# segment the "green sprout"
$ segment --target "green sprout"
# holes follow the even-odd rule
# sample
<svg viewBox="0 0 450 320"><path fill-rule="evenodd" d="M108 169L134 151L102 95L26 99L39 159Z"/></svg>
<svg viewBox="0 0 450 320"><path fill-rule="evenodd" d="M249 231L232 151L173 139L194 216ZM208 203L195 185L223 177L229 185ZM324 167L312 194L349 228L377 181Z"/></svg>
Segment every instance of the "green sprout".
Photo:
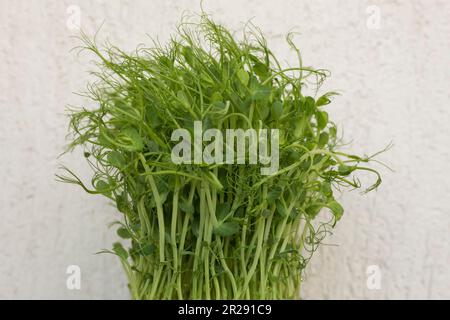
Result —
<svg viewBox="0 0 450 320"><path fill-rule="evenodd" d="M82 49L92 51L99 60L95 74L97 81L89 85L87 94L96 104L96 109L74 108L69 111L71 141L68 151L80 145L93 172L90 188L69 169L64 167L65 174L58 175L59 180L79 185L87 192L108 197L123 215L117 233L126 245L117 242L109 252L118 256L127 274L131 295L135 299L299 299L303 272L313 253L343 215L344 209L335 198L335 193L345 188L360 188L361 184L354 174L360 170L374 174L375 182L365 192L376 189L382 181L378 172L367 165L374 157L362 157L338 151L339 140L336 127L325 110L337 93L316 94L329 72L303 66L299 50L289 34L286 41L298 56L298 66L284 68L269 48L261 32L251 24L246 24L241 41L237 41L227 29L202 14L197 22L183 21L166 47L154 42L151 48L139 47L132 55L110 45L101 47L84 35ZM174 129L185 128L192 131L194 121L201 121L204 128L233 129L280 129L280 167L277 173L263 177L260 172L261 165L205 164L174 164L171 160L171 151L175 143L170 138ZM304 94L309 88L312 96Z"/></svg>

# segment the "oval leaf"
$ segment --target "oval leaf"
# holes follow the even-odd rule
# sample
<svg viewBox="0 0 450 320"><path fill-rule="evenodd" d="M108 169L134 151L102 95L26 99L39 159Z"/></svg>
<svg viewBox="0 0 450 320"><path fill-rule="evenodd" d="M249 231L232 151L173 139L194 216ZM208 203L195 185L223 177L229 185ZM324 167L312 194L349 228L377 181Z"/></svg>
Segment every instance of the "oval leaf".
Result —
<svg viewBox="0 0 450 320"><path fill-rule="evenodd" d="M141 137L139 133L136 129L132 128L128 128L124 130L123 130L120 136L119 135L120 143L124 145L124 149L128 151L140 151L144 148L144 144Z"/></svg>
<svg viewBox="0 0 450 320"><path fill-rule="evenodd" d="M340 220L340 219L343 215L344 211L343 207L337 202L335 201L331 201L326 205L333 213L336 219L336 221Z"/></svg>
<svg viewBox="0 0 450 320"><path fill-rule="evenodd" d="M236 222L223 222L225 223L221 223L218 227L214 229L214 234L224 237L228 237L233 235L240 231L240 225Z"/></svg>
<svg viewBox="0 0 450 320"><path fill-rule="evenodd" d="M117 230L117 232L118 236L124 239L130 239L131 237L131 235L127 228L122 227Z"/></svg>
<svg viewBox="0 0 450 320"><path fill-rule="evenodd" d="M243 69L239 69L237 73L237 76L241 83L245 86L247 86L249 81L249 76L247 72Z"/></svg>
<svg viewBox="0 0 450 320"><path fill-rule="evenodd" d="M271 111L271 115L274 121L275 119L275 121L279 120L282 114L283 110L283 104L279 101L275 101L273 105Z"/></svg>
<svg viewBox="0 0 450 320"><path fill-rule="evenodd" d="M125 166L125 162L126 162L125 158L120 152L116 151L111 151L113 152L108 153L107 158L108 163L113 166L119 169L123 169Z"/></svg>
<svg viewBox="0 0 450 320"><path fill-rule="evenodd" d="M114 243L113 248L114 253L122 259L126 260L128 257L128 252L123 248L122 244L118 243Z"/></svg>
<svg viewBox="0 0 450 320"><path fill-rule="evenodd" d="M324 129L326 126L328 122L328 113L324 111L318 111L316 114L317 125L320 130Z"/></svg>

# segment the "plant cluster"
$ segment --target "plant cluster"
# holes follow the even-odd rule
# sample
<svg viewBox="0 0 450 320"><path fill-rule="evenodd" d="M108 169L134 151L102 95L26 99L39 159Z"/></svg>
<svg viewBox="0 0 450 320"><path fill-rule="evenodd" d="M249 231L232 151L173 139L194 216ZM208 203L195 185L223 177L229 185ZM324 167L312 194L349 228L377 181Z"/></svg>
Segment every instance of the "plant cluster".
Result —
<svg viewBox="0 0 450 320"><path fill-rule="evenodd" d="M365 191L374 190L381 182L379 173L366 165L373 157L362 157L338 151L337 129L325 110L335 93L315 94L327 75L327 71L303 67L299 50L288 35L287 42L298 55L298 66L284 68L269 48L260 31L249 23L244 30L243 39L239 41L226 29L203 14L198 22L185 21L179 25L176 34L165 47L154 41L152 48L140 47L132 55L110 45L100 48L93 39L83 37L84 47L98 57L97 80L89 85L87 94L96 104L96 108L74 108L70 110L71 149L79 145L93 170L92 187L87 186L68 167L59 180L79 185L92 194L100 194L110 199L124 217L118 223L117 235L129 241L116 242L110 252L118 255L128 277L129 288L134 299L279 299L298 298L302 277L302 272L319 244L341 218L344 210L335 198L335 193L344 187L359 188L360 184L354 173L359 170L374 173L377 181ZM280 129L280 169L275 175L261 176L260 165L190 164L175 165L171 160L171 151L174 144L169 138L175 129L184 128L192 131L194 121L202 121L203 128L234 129ZM308 86L313 88L313 96L304 94Z"/></svg>

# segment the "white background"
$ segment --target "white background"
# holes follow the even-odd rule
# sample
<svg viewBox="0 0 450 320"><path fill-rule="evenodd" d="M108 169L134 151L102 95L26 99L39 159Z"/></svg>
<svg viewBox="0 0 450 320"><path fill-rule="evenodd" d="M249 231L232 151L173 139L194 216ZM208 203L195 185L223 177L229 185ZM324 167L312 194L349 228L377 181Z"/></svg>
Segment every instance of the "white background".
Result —
<svg viewBox="0 0 450 320"><path fill-rule="evenodd" d="M328 107L335 122L344 129L344 136L351 144L348 149L369 154L382 148L392 140L396 146L380 158L396 171L383 170L384 182L377 192L362 197L358 192L346 193L341 199L346 209L345 215L334 234L318 252L308 269L302 295L307 299L325 298L374 299L450 298L450 195L449 133L450 3L443 0L403 1L373 0L319 1L285 0L205 1L204 6L217 20L234 30L239 30L250 17L263 30L276 53L293 63L292 55L284 41L284 35L293 29L301 33L295 39L302 51L305 64L333 72L325 88L339 90L344 94ZM115 256L93 254L103 248L110 248L116 236L106 225L118 218L114 209L102 198L88 195L74 186L56 183L53 178L60 162L89 177L80 152L57 160L58 154L64 149L67 120L63 113L67 104L82 105L86 101L72 93L83 90L89 78L90 56L78 56L69 50L78 45L67 8L76 4L81 10L81 26L90 36L101 27L99 40L107 38L119 47L130 50L140 43L150 43L148 35L166 40L184 11L199 11L199 1L135 0L86 1L0 0L0 287L0 298L25 298L92 299L129 298L123 273ZM74 263L82 269L82 289L70 292L66 287L66 268ZM367 267L377 265L382 275L380 291L367 288Z"/></svg>

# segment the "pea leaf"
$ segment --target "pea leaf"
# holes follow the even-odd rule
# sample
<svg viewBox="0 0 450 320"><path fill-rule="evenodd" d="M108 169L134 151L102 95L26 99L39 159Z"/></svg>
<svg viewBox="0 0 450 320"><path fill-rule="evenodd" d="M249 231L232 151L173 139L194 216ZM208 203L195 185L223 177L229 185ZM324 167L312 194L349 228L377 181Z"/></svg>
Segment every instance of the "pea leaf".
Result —
<svg viewBox="0 0 450 320"><path fill-rule="evenodd" d="M327 105L331 102L327 95L324 95L322 96L317 100L316 105L318 107L322 106Z"/></svg>
<svg viewBox="0 0 450 320"><path fill-rule="evenodd" d="M329 92L324 95L318 98L316 102L316 106L319 107L327 105L331 103L330 97L337 95L339 95L339 93L335 92Z"/></svg>
<svg viewBox="0 0 450 320"><path fill-rule="evenodd" d="M264 106L260 107L257 110L259 114L261 120L265 120L269 115L271 111L270 109Z"/></svg>
<svg viewBox="0 0 450 320"><path fill-rule="evenodd" d="M223 104L223 97L221 93L219 92L215 92L211 95L210 100L211 104L218 102L222 102Z"/></svg>
<svg viewBox="0 0 450 320"><path fill-rule="evenodd" d="M329 197L333 195L333 192L331 187L331 183L329 182L323 182L321 186L321 191L325 196Z"/></svg>
<svg viewBox="0 0 450 320"><path fill-rule="evenodd" d="M116 205L119 212L126 213L129 211L129 205L127 197L125 193L120 193L122 194L117 194L115 199L116 201Z"/></svg>
<svg viewBox="0 0 450 320"><path fill-rule="evenodd" d="M96 190L101 193L108 194L109 194L110 191L110 187L108 183L102 180L98 180L95 185Z"/></svg>
<svg viewBox="0 0 450 320"><path fill-rule="evenodd" d="M343 207L337 202L335 201L331 201L325 206L327 207L332 211L336 219L336 221L340 220L343 215L344 211Z"/></svg>
<svg viewBox="0 0 450 320"><path fill-rule="evenodd" d="M141 246L140 252L142 256L148 256L152 254L155 250L156 249L154 245L152 244L148 244L142 247Z"/></svg>
<svg viewBox="0 0 450 320"><path fill-rule="evenodd" d="M237 71L237 74L236 74L241 83L245 86L247 86L249 81L249 74L242 68Z"/></svg>
<svg viewBox="0 0 450 320"><path fill-rule="evenodd" d="M267 201L270 203L272 203L276 201L280 196L282 192L283 191L281 187L277 186L276 186L270 190L267 195Z"/></svg>
<svg viewBox="0 0 450 320"><path fill-rule="evenodd" d="M313 115L314 114L315 106L315 99L309 96L307 97L306 97L303 103L303 109L305 113L305 114L309 115Z"/></svg>
<svg viewBox="0 0 450 320"><path fill-rule="evenodd" d="M192 48L188 46L184 46L182 49L182 53L187 63L191 66L193 66L193 53Z"/></svg>
<svg viewBox="0 0 450 320"><path fill-rule="evenodd" d="M288 215L287 210L283 204L279 201L276 201L276 207L277 211L281 216L286 217Z"/></svg>
<svg viewBox="0 0 450 320"><path fill-rule="evenodd" d="M219 221L223 221L230 212L230 207L231 207L230 203L226 202L227 203L222 203L217 206L216 212L217 218Z"/></svg>
<svg viewBox="0 0 450 320"><path fill-rule="evenodd" d="M226 237L227 237L231 236L237 233L240 229L240 225L236 222L224 222L220 224L219 225L219 226L214 229L213 233L219 236Z"/></svg>
<svg viewBox="0 0 450 320"><path fill-rule="evenodd" d="M254 86L252 89L252 99L259 102L267 101L269 99L271 92L271 87L269 86L254 85Z"/></svg>
<svg viewBox="0 0 450 320"><path fill-rule="evenodd" d="M119 169L123 169L125 167L126 163L125 156L124 158L123 154L117 151L113 151L109 153L108 152L107 159L108 163L113 166Z"/></svg>
<svg viewBox="0 0 450 320"><path fill-rule="evenodd" d="M128 253L123 247L121 243L117 242L113 244L113 250L116 254L117 255L122 259L126 260L128 257Z"/></svg>
<svg viewBox="0 0 450 320"><path fill-rule="evenodd" d="M119 136L120 143L125 145L124 149L131 152L136 151L140 151L143 149L144 145L143 141L138 131L134 128L128 128L123 130Z"/></svg>
<svg viewBox="0 0 450 320"><path fill-rule="evenodd" d="M117 232L118 236L122 238L123 239L130 239L131 237L131 235L127 228L122 227L117 230Z"/></svg>
<svg viewBox="0 0 450 320"><path fill-rule="evenodd" d="M340 165L338 168L339 175L340 174L344 176L346 176L352 173L355 169L356 168L345 165Z"/></svg>
<svg viewBox="0 0 450 320"><path fill-rule="evenodd" d="M180 209L186 213L191 214L193 214L195 210L194 211L194 206L187 201L186 199L182 199L179 203L179 205Z"/></svg>
<svg viewBox="0 0 450 320"><path fill-rule="evenodd" d="M271 211L268 209L264 209L261 214L262 214L263 217L267 218L271 215Z"/></svg>
<svg viewBox="0 0 450 320"><path fill-rule="evenodd" d="M323 147L324 146L328 143L329 139L329 134L326 132L322 132L319 137L318 143L319 147Z"/></svg>
<svg viewBox="0 0 450 320"><path fill-rule="evenodd" d="M255 63L253 67L253 69L256 74L261 80L265 80L269 75L269 68L264 64L258 61L255 61Z"/></svg>
<svg viewBox="0 0 450 320"><path fill-rule="evenodd" d="M276 101L272 106L271 113L272 119L276 121L279 120L282 114L283 110L283 106L282 102L278 101Z"/></svg>
<svg viewBox="0 0 450 320"><path fill-rule="evenodd" d="M316 114L317 125L320 130L324 129L326 126L328 122L328 113L324 111L318 111Z"/></svg>
<svg viewBox="0 0 450 320"><path fill-rule="evenodd" d="M314 219L323 207L323 205L319 204L315 204L306 208L305 210L308 216L312 219Z"/></svg>

